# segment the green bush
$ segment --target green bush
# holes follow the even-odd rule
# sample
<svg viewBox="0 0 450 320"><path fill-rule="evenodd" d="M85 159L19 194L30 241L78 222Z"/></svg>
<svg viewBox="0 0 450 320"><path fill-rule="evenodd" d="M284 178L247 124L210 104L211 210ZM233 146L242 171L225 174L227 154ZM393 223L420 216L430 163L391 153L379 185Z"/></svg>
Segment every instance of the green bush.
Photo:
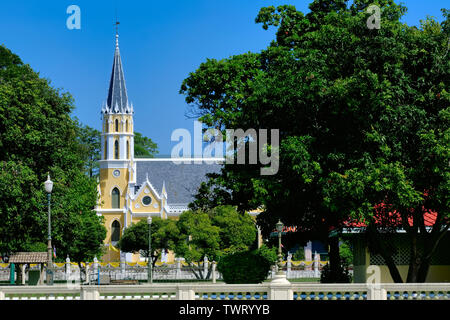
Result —
<svg viewBox="0 0 450 320"><path fill-rule="evenodd" d="M248 284L261 283L267 278L269 270L276 260L276 255L274 251L264 246L258 250L238 252L227 255L220 259L217 268L222 275L223 279L226 283L241 284Z"/></svg>
<svg viewBox="0 0 450 320"><path fill-rule="evenodd" d="M321 272L321 276L320 281L322 283L351 283L352 281L352 277L349 271L348 264L347 266L345 262L342 262L339 267L337 271L337 273L333 273L330 268L330 264L329 263L324 266Z"/></svg>

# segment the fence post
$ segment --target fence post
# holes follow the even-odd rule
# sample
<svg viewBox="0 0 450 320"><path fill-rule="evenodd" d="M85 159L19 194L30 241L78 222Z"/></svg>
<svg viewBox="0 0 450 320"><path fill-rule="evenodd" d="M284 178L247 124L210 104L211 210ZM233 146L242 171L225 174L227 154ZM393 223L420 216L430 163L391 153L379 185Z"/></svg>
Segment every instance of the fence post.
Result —
<svg viewBox="0 0 450 320"><path fill-rule="evenodd" d="M387 300L387 290L382 288L381 288L380 284L367 284L368 289L367 292L367 300Z"/></svg>
<svg viewBox="0 0 450 320"><path fill-rule="evenodd" d="M208 269L208 259L206 255L204 258L204 259L203 269L205 280L207 275Z"/></svg>
<svg viewBox="0 0 450 320"><path fill-rule="evenodd" d="M121 271L121 280L125 279L126 277L126 264L124 259L121 259L120 265ZM151 260L150 258L149 260Z"/></svg>
<svg viewBox="0 0 450 320"><path fill-rule="evenodd" d="M292 254L289 253L287 258L287 262L286 266L287 266L286 274L286 278L289 278L291 274L291 266Z"/></svg>
<svg viewBox="0 0 450 320"><path fill-rule="evenodd" d="M216 283L216 263L214 260L212 263L212 283Z"/></svg>
<svg viewBox="0 0 450 320"><path fill-rule="evenodd" d="M181 258L176 258L176 278L177 280L181 278Z"/></svg>
<svg viewBox="0 0 450 320"><path fill-rule="evenodd" d="M70 280L71 270L71 265L69 256L67 256L66 261L66 281L69 281Z"/></svg>
<svg viewBox="0 0 450 320"><path fill-rule="evenodd" d="M97 282L99 281L98 266L98 260L96 256L95 255L93 262L93 280L97 280Z"/></svg>
<svg viewBox="0 0 450 320"><path fill-rule="evenodd" d="M99 300L100 296L100 294L96 287L94 286L90 286L86 287L82 287L81 290L80 299L83 300Z"/></svg>
<svg viewBox="0 0 450 320"><path fill-rule="evenodd" d="M177 290L176 299L179 300L195 300L195 292L190 285L177 285Z"/></svg>
<svg viewBox="0 0 450 320"><path fill-rule="evenodd" d="M292 285L289 283L286 284L282 283L270 283L269 285L268 296L268 300L293 300L294 297L293 292Z"/></svg>
<svg viewBox="0 0 450 320"><path fill-rule="evenodd" d="M314 276L315 278L319 278L320 277L319 272L319 256L316 250L314 257Z"/></svg>

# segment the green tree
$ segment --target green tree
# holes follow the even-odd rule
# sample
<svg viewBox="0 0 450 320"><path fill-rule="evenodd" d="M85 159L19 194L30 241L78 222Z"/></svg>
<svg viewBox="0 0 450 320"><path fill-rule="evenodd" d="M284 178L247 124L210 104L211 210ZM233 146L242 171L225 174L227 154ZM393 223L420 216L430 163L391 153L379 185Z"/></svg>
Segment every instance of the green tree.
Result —
<svg viewBox="0 0 450 320"><path fill-rule="evenodd" d="M138 158L153 158L154 156L158 154L158 149L157 144L153 142L150 138L144 136L140 133L139 132L135 132L134 137L134 149L135 157Z"/></svg>
<svg viewBox="0 0 450 320"><path fill-rule="evenodd" d="M207 257L209 261L218 261L224 254L247 250L255 244L256 236L256 230L255 223L249 215L241 215L232 206L226 206L222 207L218 207L208 211L188 211L183 213L177 222L179 233L176 245L175 252L178 257L183 257L190 267L197 279L209 279L212 270L210 265L208 271L205 275L201 267L204 262L204 258ZM199 268L194 267L196 263Z"/></svg>
<svg viewBox="0 0 450 320"><path fill-rule="evenodd" d="M400 20L407 9L391 0L376 1L381 9L381 29L367 29L367 8L372 2L367 0L356 0L350 5L344 0L315 0L310 5L311 12L305 15L293 6L263 7L255 20L267 29L271 26L277 27L276 38L268 48L258 53L247 53L221 60L209 59L183 81L180 92L186 95L186 101L194 107L202 122L213 128L251 128L280 129L280 167L276 176L260 176L261 165L225 165L220 176L214 176L208 192L198 195L196 204L206 208L210 198L215 206L218 200L238 206L240 211L262 207L264 211L257 218L266 237L280 217L286 225L297 225L300 234L308 234L325 242L330 249L330 279L340 277L339 237L329 237L330 230L342 228L351 219L367 222L367 233L386 261L395 282L403 282L389 252L383 249L382 229L398 230L399 225L377 225L373 216L389 214L375 209L383 201L401 215L401 226L410 234L411 262L407 282L425 281L430 260L440 240L447 232L449 225L449 89L449 11L443 10L445 19L441 24L429 18L418 28L405 25ZM423 215L428 209L439 213L431 231L425 229ZM424 242L424 252L416 245ZM228 197L221 194L228 189Z"/></svg>
<svg viewBox="0 0 450 320"><path fill-rule="evenodd" d="M170 219L164 220L158 217L152 218L151 231L151 243L152 245L151 260L154 267L156 262L161 256L162 250L168 251L170 250L174 250L175 246L175 240L178 236L179 232L175 221ZM118 248L125 252L140 253L148 258L149 256L149 227L145 219L133 224L130 227L126 228L123 235L119 241Z"/></svg>
<svg viewBox="0 0 450 320"><path fill-rule="evenodd" d="M78 137L81 147L81 151L84 156L85 162L85 166L86 174L90 177L99 177L99 161L101 158L101 133L97 130L86 125L82 125L76 118L75 120L77 121L78 133Z"/></svg>
<svg viewBox="0 0 450 320"><path fill-rule="evenodd" d="M51 87L49 81L42 78L7 48L0 46L0 200L0 217L2 221L0 228L0 252L14 252L35 249L37 243L47 242L47 198L43 184L49 172L54 184L51 201L52 233L52 244L56 247L60 260L72 254L81 261L101 252L101 244L106 233L101 221L93 210L97 202L96 182L83 173L86 166L86 158L79 140L77 122L71 118L70 114L74 107L72 97L67 93L63 93ZM78 249L79 255L74 254Z"/></svg>

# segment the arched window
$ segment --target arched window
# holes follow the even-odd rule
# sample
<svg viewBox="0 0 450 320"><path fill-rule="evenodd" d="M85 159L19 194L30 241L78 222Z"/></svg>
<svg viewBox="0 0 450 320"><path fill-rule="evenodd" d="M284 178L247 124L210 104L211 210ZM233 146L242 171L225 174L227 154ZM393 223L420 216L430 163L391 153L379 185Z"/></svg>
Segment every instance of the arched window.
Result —
<svg viewBox="0 0 450 320"><path fill-rule="evenodd" d="M108 158L108 154L107 141L105 141L104 146L104 159L107 159Z"/></svg>
<svg viewBox="0 0 450 320"><path fill-rule="evenodd" d="M105 126L105 131L106 133L109 132L109 124L107 119L105 119L104 128Z"/></svg>
<svg viewBox="0 0 450 320"><path fill-rule="evenodd" d="M127 152L127 159L131 158L130 157L130 152L129 143L128 139L126 144Z"/></svg>
<svg viewBox="0 0 450 320"><path fill-rule="evenodd" d="M114 155L115 159L119 159L119 141L117 140L116 139L114 147L115 149L115 153L114 151L115 157Z"/></svg>
<svg viewBox="0 0 450 320"><path fill-rule="evenodd" d="M115 209L120 209L120 192L118 188L114 188L112 191L111 199L112 203L112 208Z"/></svg>
<svg viewBox="0 0 450 320"><path fill-rule="evenodd" d="M129 130L128 124L128 120L127 119L125 123L126 127L126 132L130 131Z"/></svg>
<svg viewBox="0 0 450 320"><path fill-rule="evenodd" d="M111 230L111 242L115 242L119 241L120 237L120 223L116 220L112 223Z"/></svg>
<svg viewBox="0 0 450 320"><path fill-rule="evenodd" d="M118 132L119 132L119 121L117 118L115 121L115 131Z"/></svg>

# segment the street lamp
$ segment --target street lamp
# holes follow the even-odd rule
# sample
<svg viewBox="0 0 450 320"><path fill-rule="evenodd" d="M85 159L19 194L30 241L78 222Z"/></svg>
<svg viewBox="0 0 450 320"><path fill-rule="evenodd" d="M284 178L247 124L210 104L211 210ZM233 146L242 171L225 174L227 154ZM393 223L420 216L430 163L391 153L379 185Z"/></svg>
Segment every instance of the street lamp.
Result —
<svg viewBox="0 0 450 320"><path fill-rule="evenodd" d="M52 254L51 233L51 207L50 209L51 203L51 194L53 187L53 183L50 179L50 177L48 174L48 178L46 182L44 183L45 187L45 191L47 192L48 204L48 246L47 248L48 252L47 273L47 285L53 285L52 268Z"/></svg>
<svg viewBox="0 0 450 320"><path fill-rule="evenodd" d="M276 229L278 233L278 255L278 270L277 274L281 275L284 274L282 270L282 252L281 243L281 239L283 228L283 224L279 219L279 221L276 225Z"/></svg>
<svg viewBox="0 0 450 320"><path fill-rule="evenodd" d="M286 273L281 269L283 268L282 263L282 261L281 238L284 224L280 220L276 225L276 230L278 234L278 241L279 239L278 248L278 260L277 267L278 265L278 270L272 281L273 285L288 285L291 283L287 280Z"/></svg>
<svg viewBox="0 0 450 320"><path fill-rule="evenodd" d="M147 222L149 226L149 240L148 259L148 283L152 284L153 283L152 274L152 264L151 251L152 253L151 244L151 227L152 219L153 218L149 217L147 218Z"/></svg>

